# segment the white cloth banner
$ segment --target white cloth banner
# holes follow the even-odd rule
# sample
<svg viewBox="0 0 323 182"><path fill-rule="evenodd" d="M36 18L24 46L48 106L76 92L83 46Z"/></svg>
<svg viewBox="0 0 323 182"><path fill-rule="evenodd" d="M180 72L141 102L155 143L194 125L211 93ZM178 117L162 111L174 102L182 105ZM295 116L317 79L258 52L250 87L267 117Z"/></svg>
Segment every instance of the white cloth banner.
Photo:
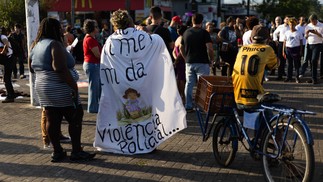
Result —
<svg viewBox="0 0 323 182"><path fill-rule="evenodd" d="M140 31L133 28L128 28L124 30L118 30L108 38L102 51L100 72L102 87L102 91L96 125L96 131L94 145L97 150L101 151L126 154L134 154L147 153L153 150L164 141L173 135L186 127L186 112L177 89L176 81L172 61L170 55L161 37L157 35L150 35L143 31Z"/></svg>

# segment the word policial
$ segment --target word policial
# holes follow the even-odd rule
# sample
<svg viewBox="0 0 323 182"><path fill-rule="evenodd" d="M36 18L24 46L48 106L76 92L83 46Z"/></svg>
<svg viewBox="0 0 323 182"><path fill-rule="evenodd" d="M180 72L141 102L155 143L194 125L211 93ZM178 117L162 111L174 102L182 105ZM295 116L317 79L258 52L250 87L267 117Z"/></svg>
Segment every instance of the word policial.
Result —
<svg viewBox="0 0 323 182"><path fill-rule="evenodd" d="M101 132L97 129L99 135L102 142L115 143L119 146L121 151L124 153L135 153L138 151L148 150L154 148L157 144L172 132L167 133L164 128L163 124L160 121L159 115L155 113L155 115L150 122L143 124L144 123L130 124L124 127L110 128L106 128Z"/></svg>

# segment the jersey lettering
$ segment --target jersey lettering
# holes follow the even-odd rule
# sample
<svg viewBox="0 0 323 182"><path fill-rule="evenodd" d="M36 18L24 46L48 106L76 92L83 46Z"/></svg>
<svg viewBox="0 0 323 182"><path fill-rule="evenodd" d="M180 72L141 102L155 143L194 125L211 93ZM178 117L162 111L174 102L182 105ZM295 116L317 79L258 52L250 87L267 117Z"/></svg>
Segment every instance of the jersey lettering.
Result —
<svg viewBox="0 0 323 182"><path fill-rule="evenodd" d="M258 71L258 67L260 62L260 57L257 55L252 55L248 60L247 64L248 66L248 70L247 70L249 75L253 76L257 75ZM240 72L241 75L245 75L245 67L247 59L247 55L242 55L241 69Z"/></svg>

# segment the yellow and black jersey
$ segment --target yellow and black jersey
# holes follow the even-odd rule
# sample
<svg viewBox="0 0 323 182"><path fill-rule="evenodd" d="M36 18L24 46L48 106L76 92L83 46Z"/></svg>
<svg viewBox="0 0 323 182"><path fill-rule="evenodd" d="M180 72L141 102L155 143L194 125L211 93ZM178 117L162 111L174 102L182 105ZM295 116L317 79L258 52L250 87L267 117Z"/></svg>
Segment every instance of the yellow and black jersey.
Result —
<svg viewBox="0 0 323 182"><path fill-rule="evenodd" d="M234 89L234 94L236 103L246 105L254 105L258 104L257 95L265 92L262 85L262 81L265 69L265 68L272 69L278 67L278 61L273 49L269 45L261 44L249 44L251 45L242 46L239 51L235 62L232 76Z"/></svg>

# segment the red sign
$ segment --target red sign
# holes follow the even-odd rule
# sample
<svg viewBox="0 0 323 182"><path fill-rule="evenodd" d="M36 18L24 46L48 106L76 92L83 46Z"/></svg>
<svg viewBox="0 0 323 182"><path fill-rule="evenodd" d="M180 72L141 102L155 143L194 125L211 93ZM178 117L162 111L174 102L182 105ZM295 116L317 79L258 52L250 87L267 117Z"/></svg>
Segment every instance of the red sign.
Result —
<svg viewBox="0 0 323 182"><path fill-rule="evenodd" d="M75 11L111 11L121 9L126 9L128 8L126 7L130 5L130 10L143 10L144 8L144 0L77 0L73 0L75 1L74 8L75 6ZM71 0L57 0L57 1L54 5L51 11L56 11L67 12L71 11ZM129 4L127 5L127 1L128 1Z"/></svg>

